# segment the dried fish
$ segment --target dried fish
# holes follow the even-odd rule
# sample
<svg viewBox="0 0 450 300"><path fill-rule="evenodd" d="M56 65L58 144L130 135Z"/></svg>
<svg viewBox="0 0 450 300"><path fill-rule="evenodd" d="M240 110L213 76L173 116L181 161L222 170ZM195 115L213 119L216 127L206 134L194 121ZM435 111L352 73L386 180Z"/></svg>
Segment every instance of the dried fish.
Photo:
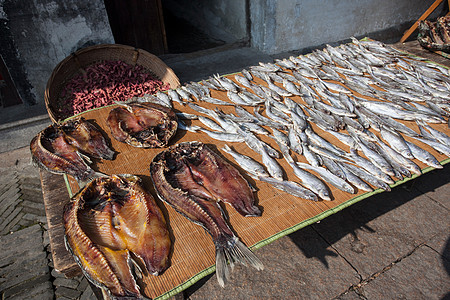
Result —
<svg viewBox="0 0 450 300"><path fill-rule="evenodd" d="M163 272L169 265L169 254L171 247L171 243L164 216L150 193L144 190L140 180L137 176L129 175L113 175L95 179L78 192L66 206L64 210L65 243L88 280L93 284L105 290L112 299L134 298L143 299L131 265L138 267L142 273L157 275Z"/></svg>
<svg viewBox="0 0 450 300"><path fill-rule="evenodd" d="M216 272L219 285L224 286L229 276L227 260L233 268L234 263L248 264L259 270L263 270L263 265L260 261L237 237L226 222L222 209L218 202L222 201L229 204L244 216L260 216L261 212L258 207L254 205L254 199L253 194L247 182L237 170L201 142L187 142L175 145L157 155L153 160L150 167L150 174L158 195L161 199L170 205L178 212L193 222L202 226L211 236L216 248Z"/></svg>

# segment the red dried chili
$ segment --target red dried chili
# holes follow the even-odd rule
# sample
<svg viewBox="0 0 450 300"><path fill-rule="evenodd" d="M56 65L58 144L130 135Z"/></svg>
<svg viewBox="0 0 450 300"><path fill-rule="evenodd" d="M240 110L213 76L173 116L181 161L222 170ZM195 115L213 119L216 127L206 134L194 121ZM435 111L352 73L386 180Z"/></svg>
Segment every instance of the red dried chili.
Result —
<svg viewBox="0 0 450 300"><path fill-rule="evenodd" d="M82 112L86 110L113 104L117 101L125 101L130 98L147 94L154 94L158 91L168 90L170 86L157 79L147 70L143 67L138 65L133 66L121 61L101 61L88 66L83 72L76 75L68 81L56 102L56 110L60 118L65 118Z"/></svg>

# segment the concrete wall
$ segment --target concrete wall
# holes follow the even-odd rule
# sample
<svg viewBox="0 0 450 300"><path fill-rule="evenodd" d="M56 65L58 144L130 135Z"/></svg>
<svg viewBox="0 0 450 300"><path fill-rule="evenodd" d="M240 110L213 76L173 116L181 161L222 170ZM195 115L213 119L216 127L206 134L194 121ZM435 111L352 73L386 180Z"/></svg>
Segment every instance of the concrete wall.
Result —
<svg viewBox="0 0 450 300"><path fill-rule="evenodd" d="M71 53L82 47L103 43L114 43L103 0L78 1L64 0L33 0L29 1L17 0L4 1L0 0L0 52L15 82L16 87L24 102L31 104L43 102L45 87L53 69L59 62Z"/></svg>
<svg viewBox="0 0 450 300"><path fill-rule="evenodd" d="M435 0L428 0L328 0L250 0L251 45L267 54L271 54L321 45L327 43L331 43L347 39L351 36L362 36L417 20Z"/></svg>
<svg viewBox="0 0 450 300"><path fill-rule="evenodd" d="M222 40L228 43L248 39L247 26L247 12L246 8L247 0L229 0L225 1L199 0L163 0L163 6L169 10L175 15L186 20L190 23L203 31L207 34L214 38Z"/></svg>

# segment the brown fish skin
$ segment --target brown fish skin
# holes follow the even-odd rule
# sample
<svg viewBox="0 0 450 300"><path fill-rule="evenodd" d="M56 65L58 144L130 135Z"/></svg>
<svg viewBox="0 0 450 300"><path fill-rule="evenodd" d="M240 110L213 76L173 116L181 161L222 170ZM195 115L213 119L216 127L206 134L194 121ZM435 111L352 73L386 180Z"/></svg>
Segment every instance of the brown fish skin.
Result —
<svg viewBox="0 0 450 300"><path fill-rule="evenodd" d="M164 216L151 195L143 189L139 177L131 175L112 175L107 177L97 178L91 182L76 195L72 199L71 203L66 206L64 213L64 222L66 233L66 243L86 276L91 282L108 290L114 298L127 297L143 298L130 267L134 260L143 273L159 274L169 266L169 254L171 247L171 243Z"/></svg>
<svg viewBox="0 0 450 300"><path fill-rule="evenodd" d="M252 190L247 182L236 168L227 162L217 154L205 146L198 151L198 157L189 160L189 166L194 177L197 182L201 182L204 187L212 194L215 199L230 204L237 212L246 217L251 216L261 216L261 211L258 207L254 205L255 200Z"/></svg>
<svg viewBox="0 0 450 300"><path fill-rule="evenodd" d="M66 248L71 252L87 279L95 285L102 288L107 288L110 293L117 296L136 296L140 294L136 284L132 288L128 287L129 291L125 289L121 282L129 282L129 280L121 280L110 266L110 263L104 254L97 245L95 245L82 229L78 220L78 211L84 203L76 200L71 202L65 207L64 214L65 236ZM131 271L127 277L132 277ZM130 268L125 268L125 272Z"/></svg>
<svg viewBox="0 0 450 300"><path fill-rule="evenodd" d="M33 161L48 171L53 173L60 174L65 173L70 175L79 181L85 181L95 176L95 172L89 167L79 154L78 149L68 143L63 133L54 125L50 125L35 136L30 143L30 149Z"/></svg>
<svg viewBox="0 0 450 300"><path fill-rule="evenodd" d="M154 148L165 147L176 131L178 126L176 114L169 108L155 103L148 102L144 103L133 103L123 104L111 110L107 119L107 123L114 138L121 142L123 142L135 147L150 148Z"/></svg>
<svg viewBox="0 0 450 300"><path fill-rule="evenodd" d="M176 211L184 216L191 221L203 227L212 237L216 250L216 271L219 284L223 287L229 276L229 271L227 261L228 260L231 266L236 262L252 266L259 270L263 269L263 265L255 255L236 237L227 223L221 207L210 191L201 184L192 172L190 167L189 156L199 148L203 148L203 144L198 142L188 142L175 145L157 155L153 160L150 167L150 174L154 185L158 195L162 200L172 206Z"/></svg>
<svg viewBox="0 0 450 300"><path fill-rule="evenodd" d="M90 157L101 159L112 160L115 153L108 145L106 140L101 131L93 124L82 117L78 117L67 121L61 124L60 128L64 133L68 142L82 152Z"/></svg>

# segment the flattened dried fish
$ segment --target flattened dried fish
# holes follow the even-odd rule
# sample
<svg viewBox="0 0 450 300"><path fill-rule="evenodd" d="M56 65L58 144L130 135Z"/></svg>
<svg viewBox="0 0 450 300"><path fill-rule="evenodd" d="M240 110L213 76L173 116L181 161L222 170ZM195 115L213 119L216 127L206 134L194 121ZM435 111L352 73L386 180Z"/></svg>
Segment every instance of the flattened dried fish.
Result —
<svg viewBox="0 0 450 300"><path fill-rule="evenodd" d="M143 298L131 267L132 263L146 274L158 275L169 266L169 254L171 247L171 243L163 214L150 194L143 189L138 177L131 175L113 175L95 179L78 192L66 206L64 212L65 242L68 249L73 255L88 280L95 285L105 290L113 299L132 298L142 299Z"/></svg>
<svg viewBox="0 0 450 300"><path fill-rule="evenodd" d="M248 184L238 171L203 144L199 142L188 142L175 145L157 155L153 160L150 167L151 177L159 197L188 219L206 229L211 236L216 247L216 271L219 284L223 287L229 276L227 259L232 267L238 262L245 265L249 264L259 270L263 269L263 265L255 255L240 241L227 224L221 207L217 201L223 201L233 206L237 211L245 216L258 216L262 213L254 204L253 194Z"/></svg>
<svg viewBox="0 0 450 300"><path fill-rule="evenodd" d="M109 114L107 119L107 123L110 129L112 136L117 140L128 144L135 147L151 148L160 147L165 147L176 132L178 124L175 112L164 106L153 103L127 103L112 109Z"/></svg>

